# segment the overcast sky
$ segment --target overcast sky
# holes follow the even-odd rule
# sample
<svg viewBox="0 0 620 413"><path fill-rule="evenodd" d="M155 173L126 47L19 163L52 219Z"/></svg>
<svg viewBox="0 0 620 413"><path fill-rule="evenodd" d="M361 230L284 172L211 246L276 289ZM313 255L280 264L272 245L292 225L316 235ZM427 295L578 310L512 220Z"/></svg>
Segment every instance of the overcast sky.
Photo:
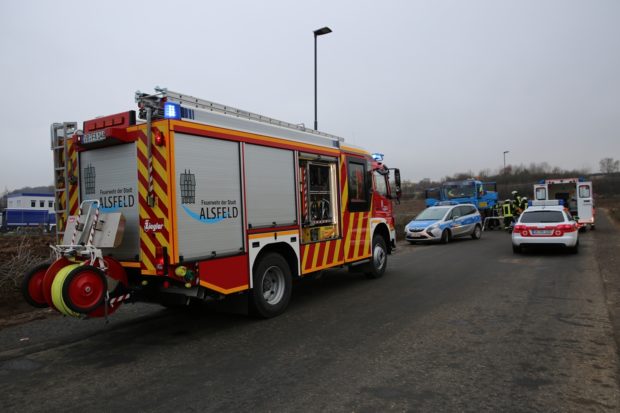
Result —
<svg viewBox="0 0 620 413"><path fill-rule="evenodd" d="M508 164L544 162L567 169L586 168L598 172L598 161L604 157L620 158L620 0L420 1L179 1L66 1L0 0L0 73L2 81L0 112L3 148L0 159L0 189L52 184L49 125L59 121L82 121L135 108L134 91L152 91L155 85L295 123L313 126L313 30L328 25L334 32L319 38L319 128L372 151L383 152L387 164L401 168L403 178L416 181L426 177L436 179L458 172L501 168L505 149Z"/></svg>

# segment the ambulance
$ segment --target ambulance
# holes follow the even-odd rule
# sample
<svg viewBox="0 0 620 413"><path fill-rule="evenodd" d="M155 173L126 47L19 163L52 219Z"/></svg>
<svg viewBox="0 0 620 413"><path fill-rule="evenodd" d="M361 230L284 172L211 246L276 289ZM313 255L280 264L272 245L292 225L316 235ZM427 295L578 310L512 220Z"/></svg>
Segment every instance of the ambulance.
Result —
<svg viewBox="0 0 620 413"><path fill-rule="evenodd" d="M591 230L595 228L595 212L593 195L592 182L586 181L582 178L562 178L558 179L545 179L534 185L534 195L533 200L537 201L552 200L558 200L564 207L568 209L572 216L576 217L578 224L582 227L588 226Z"/></svg>

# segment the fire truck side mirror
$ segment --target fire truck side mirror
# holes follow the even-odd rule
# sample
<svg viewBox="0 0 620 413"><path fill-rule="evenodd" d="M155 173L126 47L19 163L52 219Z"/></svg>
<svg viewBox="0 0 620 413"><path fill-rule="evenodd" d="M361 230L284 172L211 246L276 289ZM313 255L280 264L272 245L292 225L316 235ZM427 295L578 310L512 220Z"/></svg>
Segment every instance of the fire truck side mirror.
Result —
<svg viewBox="0 0 620 413"><path fill-rule="evenodd" d="M402 193L401 186L400 172L398 168L389 168L391 169L389 170L393 172L393 182L391 178L392 174L390 174L390 185L395 191L395 193L397 201L399 201Z"/></svg>

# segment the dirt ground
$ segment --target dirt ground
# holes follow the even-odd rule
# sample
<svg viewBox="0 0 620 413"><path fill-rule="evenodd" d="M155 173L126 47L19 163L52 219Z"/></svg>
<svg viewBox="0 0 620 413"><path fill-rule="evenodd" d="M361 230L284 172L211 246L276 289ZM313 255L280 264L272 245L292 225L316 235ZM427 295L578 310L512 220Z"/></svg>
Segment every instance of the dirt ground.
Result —
<svg viewBox="0 0 620 413"><path fill-rule="evenodd" d="M608 212L609 217L617 223L620 223L620 196L613 196L615 197L600 198L595 200L595 206L598 208L604 209Z"/></svg>
<svg viewBox="0 0 620 413"><path fill-rule="evenodd" d="M28 321L32 319L41 318L50 313L50 309L44 310L36 309L27 304L21 296L20 288L24 273L33 266L50 259L50 251L49 244L54 242L52 235L41 235L33 234L21 235L8 233L0 235L0 328Z"/></svg>

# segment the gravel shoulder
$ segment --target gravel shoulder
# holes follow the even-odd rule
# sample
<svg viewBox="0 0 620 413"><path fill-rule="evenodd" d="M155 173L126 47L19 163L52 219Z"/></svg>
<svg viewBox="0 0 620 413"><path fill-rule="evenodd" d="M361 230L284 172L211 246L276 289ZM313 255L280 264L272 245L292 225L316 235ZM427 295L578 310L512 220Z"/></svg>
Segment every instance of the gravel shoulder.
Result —
<svg viewBox="0 0 620 413"><path fill-rule="evenodd" d="M620 258L619 254L620 250L620 224L610 218L607 209L598 209L599 213L597 217L599 224L593 234L595 241L595 257L602 279L604 287L605 299L613 327L614 337L616 342L618 355L620 355Z"/></svg>

